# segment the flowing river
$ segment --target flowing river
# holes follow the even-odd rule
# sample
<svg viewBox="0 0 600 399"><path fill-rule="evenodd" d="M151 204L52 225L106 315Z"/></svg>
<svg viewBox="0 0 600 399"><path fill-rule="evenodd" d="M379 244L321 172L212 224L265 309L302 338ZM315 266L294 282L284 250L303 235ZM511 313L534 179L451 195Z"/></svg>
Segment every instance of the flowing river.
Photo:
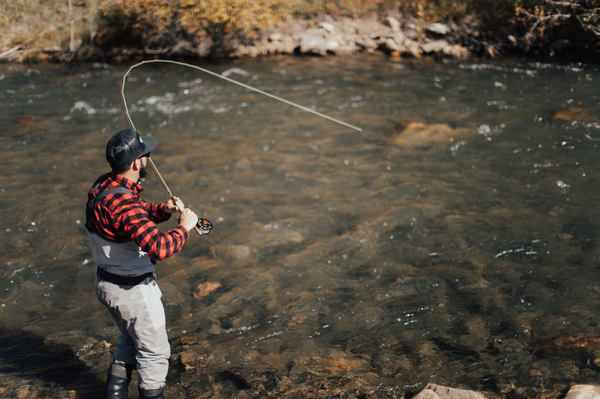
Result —
<svg viewBox="0 0 600 399"><path fill-rule="evenodd" d="M351 57L278 57L197 65L359 127L362 133L193 69L167 64L150 64L136 68L128 75L125 93L132 121L141 134L154 136L160 143L151 156L172 192L215 226L209 236L191 238L181 252L157 265L173 355L165 394L169 398L409 398L431 383L485 392L492 398L557 397L572 385L600 381L600 238L598 205L600 124L600 72L597 66L501 61L392 60L372 55ZM120 100L120 78L129 66L99 64L75 67L50 65L0 65L0 396L10 398L102 398L106 372L119 335L111 317L94 295L93 284L96 272L84 226L86 194L95 179L109 169L104 153L108 138L128 125ZM152 171L143 183L145 200L162 203L169 197ZM164 223L165 230L176 225L175 220Z"/></svg>

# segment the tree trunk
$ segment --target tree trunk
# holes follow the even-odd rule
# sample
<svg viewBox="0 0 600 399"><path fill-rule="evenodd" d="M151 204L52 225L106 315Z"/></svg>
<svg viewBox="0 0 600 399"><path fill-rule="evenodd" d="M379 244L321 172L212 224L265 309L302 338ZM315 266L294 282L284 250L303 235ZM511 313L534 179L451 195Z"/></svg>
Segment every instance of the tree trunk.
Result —
<svg viewBox="0 0 600 399"><path fill-rule="evenodd" d="M73 53L77 50L77 46L75 38L75 20L74 16L72 0L68 0L69 13L70 17L70 33L71 37L70 42L70 52Z"/></svg>

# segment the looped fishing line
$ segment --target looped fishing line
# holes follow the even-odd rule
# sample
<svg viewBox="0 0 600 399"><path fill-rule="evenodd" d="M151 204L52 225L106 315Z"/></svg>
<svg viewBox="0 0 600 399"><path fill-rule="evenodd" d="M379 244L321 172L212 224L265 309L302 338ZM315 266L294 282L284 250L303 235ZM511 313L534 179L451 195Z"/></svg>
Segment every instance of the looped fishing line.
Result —
<svg viewBox="0 0 600 399"><path fill-rule="evenodd" d="M134 126L128 111L124 93L126 77L132 69L141 65L148 63L167 63L174 64L195 69L240 86L272 98L311 113L345 126L362 132L361 128L355 126L339 120L311 109L292 102L253 87L234 80L198 66L176 61L168 60L148 60L132 65L123 75L121 82L121 97L123 108L129 124L131 128L135 130Z"/></svg>
<svg viewBox="0 0 600 399"><path fill-rule="evenodd" d="M121 98L124 111L131 129L136 130L128 110L124 92L125 88L126 78L130 71L136 67L148 63L168 63L187 67L195 69L251 90L306 111L358 131L362 131L362 129L353 125L347 123L305 107L279 97L234 80L197 66L181 62L169 60L148 60L132 65L123 75L121 81ZM209 234L212 227L212 223L205 219L200 219L194 229L201 234ZM175 201L175 198L150 157L148 157L148 162L171 198Z"/></svg>

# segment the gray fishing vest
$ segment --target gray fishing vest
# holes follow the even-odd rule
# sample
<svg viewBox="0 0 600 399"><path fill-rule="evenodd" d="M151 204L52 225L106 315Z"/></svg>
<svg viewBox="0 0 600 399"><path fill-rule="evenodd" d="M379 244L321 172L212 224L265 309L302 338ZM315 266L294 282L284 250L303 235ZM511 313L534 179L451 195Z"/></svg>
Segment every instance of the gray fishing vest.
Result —
<svg viewBox="0 0 600 399"><path fill-rule="evenodd" d="M123 276L138 276L154 271L156 262L133 241L123 243L113 242L105 239L99 236L96 232L86 228L89 239L95 264L111 273ZM93 209L97 201L110 194L117 193L132 194L129 190L123 187L117 187L104 191L88 202L86 211L89 221L93 213ZM98 185L93 189L98 190Z"/></svg>

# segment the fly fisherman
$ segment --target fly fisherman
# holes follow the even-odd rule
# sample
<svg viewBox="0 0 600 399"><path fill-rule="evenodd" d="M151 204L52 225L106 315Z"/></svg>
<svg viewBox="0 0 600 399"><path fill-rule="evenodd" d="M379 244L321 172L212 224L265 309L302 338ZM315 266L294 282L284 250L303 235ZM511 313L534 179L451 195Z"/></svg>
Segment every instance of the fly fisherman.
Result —
<svg viewBox="0 0 600 399"><path fill-rule="evenodd" d="M168 360L170 353L164 309L161 300L162 293L153 277L156 261L164 259L180 251L198 220L196 214L175 197L162 204L146 203L139 197L144 188L138 182L147 175L146 168L150 153L158 144L154 138L146 136L140 137L136 130L128 129L117 132L109 141L106 150L106 157L112 169L110 173L102 175L94 184L89 193L86 211L86 226L94 259L98 267L95 283L96 294L100 302L107 307L121 333L107 377L107 399L127 399L127 386L131 379L132 370L137 368L139 385L139 398L164 399L163 391L168 370ZM163 234L158 230L156 224L167 220L176 212L180 213L177 227Z"/></svg>

